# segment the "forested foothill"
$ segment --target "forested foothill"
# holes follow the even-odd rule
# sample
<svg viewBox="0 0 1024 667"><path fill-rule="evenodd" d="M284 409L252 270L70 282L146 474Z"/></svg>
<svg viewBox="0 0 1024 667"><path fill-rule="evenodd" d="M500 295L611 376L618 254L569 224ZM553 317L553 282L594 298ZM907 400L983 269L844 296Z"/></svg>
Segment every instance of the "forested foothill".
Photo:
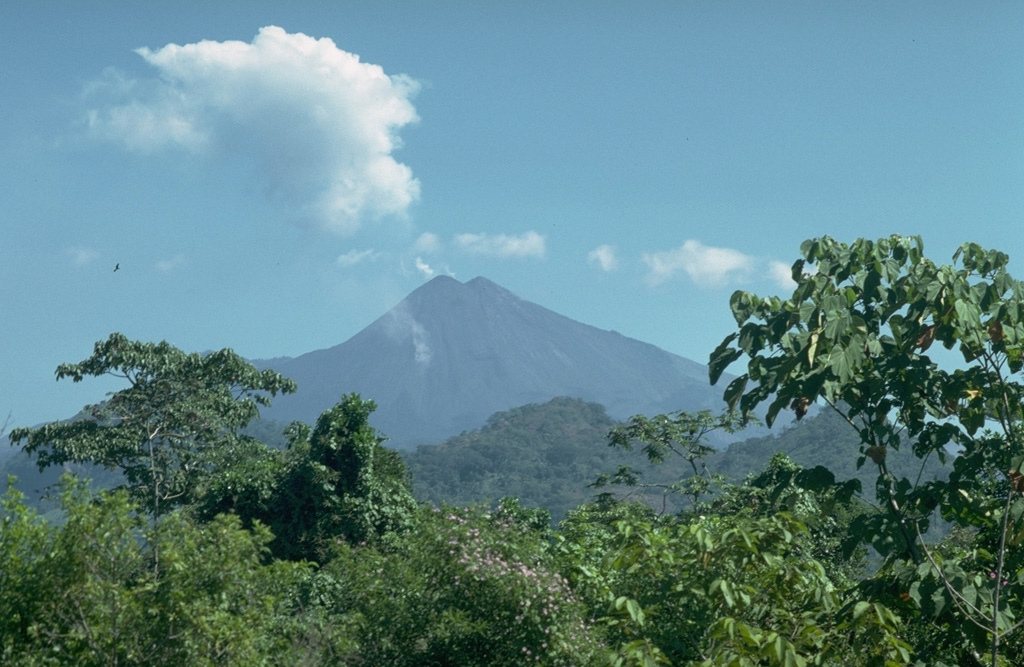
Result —
<svg viewBox="0 0 1024 667"><path fill-rule="evenodd" d="M723 389L728 411L642 416L614 424L597 405L566 398L495 415L483 428L402 459L370 424L372 398L349 393L311 425L295 421L280 435L258 431L258 409L296 385L272 370L258 370L229 349L202 355L112 334L86 361L57 367L58 380L117 375L126 386L69 421L11 430L9 439L42 469L101 470L118 475L120 488L100 491L70 473L58 482L59 511L42 515L11 485L0 509L0 665L992 665L1020 665L1024 654L1024 456L1021 370L1024 365L1024 287L1007 273L1007 255L966 243L945 266L926 259L920 238L893 237L845 244L827 237L806 241L793 268L794 293L786 299L736 292L730 304L738 326L709 357L712 384L736 363L742 372ZM756 413L771 426L785 411L801 425L716 452L705 438L720 431L738 432ZM504 464L521 472L520 496L469 505L466 498L498 492L486 460L504 437ZM414 495L413 468L425 479L450 480ZM528 432L543 434L544 447L530 451ZM599 451L582 454L599 437Z"/></svg>

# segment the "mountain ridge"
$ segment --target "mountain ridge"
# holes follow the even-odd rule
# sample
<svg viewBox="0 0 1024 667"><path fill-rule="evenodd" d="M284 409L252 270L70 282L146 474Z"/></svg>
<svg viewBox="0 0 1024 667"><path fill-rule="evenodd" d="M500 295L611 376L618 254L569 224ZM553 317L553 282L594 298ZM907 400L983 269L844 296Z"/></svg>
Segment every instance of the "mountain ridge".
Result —
<svg viewBox="0 0 1024 667"><path fill-rule="evenodd" d="M297 381L299 389L295 395L278 397L264 417L279 421L300 420L310 422L347 392L357 392L379 405L372 422L399 448L434 443L468 429L479 427L493 413L563 395L601 403L614 418L679 410L717 409L723 406L719 393L708 385L706 366L638 340L573 320L522 298L480 275L464 283L448 276L437 276L414 290L398 304L344 343L291 358L253 361L262 368L270 367Z"/></svg>

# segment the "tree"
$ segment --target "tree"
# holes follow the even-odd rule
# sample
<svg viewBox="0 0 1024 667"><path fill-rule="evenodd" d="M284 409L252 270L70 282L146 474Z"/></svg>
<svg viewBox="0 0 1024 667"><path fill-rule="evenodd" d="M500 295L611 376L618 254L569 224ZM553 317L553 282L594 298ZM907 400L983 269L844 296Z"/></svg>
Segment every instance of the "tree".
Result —
<svg viewBox="0 0 1024 667"><path fill-rule="evenodd" d="M111 394L105 402L85 407L85 418L48 424L35 429L21 428L11 432L12 445L22 445L27 453L35 454L40 468L72 462L89 462L122 471L131 495L156 518L178 505L194 500L197 483L211 475L216 452L246 439L238 432L258 416L260 406L268 406L271 395L294 392L295 383L270 370L260 371L228 348L204 355L184 352L166 342L154 343L130 341L117 332L104 341L97 342L91 357L76 364L61 364L56 371L57 380L69 378L78 383L88 376L111 376L125 380L129 386Z"/></svg>
<svg viewBox="0 0 1024 667"><path fill-rule="evenodd" d="M768 425L787 407L800 419L812 403L821 401L841 415L860 436L859 464L870 460L879 472L876 496L884 511L860 523L861 534L884 554L910 559L916 582L900 593L937 616L952 611L974 631L964 655L987 651L991 665L998 665L1000 644L1020 631L1024 577L1024 553L1014 547L1024 536L1024 491L1023 388L1019 381L1024 361L1024 287L1007 273L1008 256L967 242L955 252L952 265L938 265L925 258L921 238L893 236L875 241L860 239L848 245L827 237L805 241L791 274L797 286L789 299L763 298L741 290L732 296L731 307L740 331L730 334L710 356L710 378L715 383L731 363L746 356L746 371L724 390L727 404L747 412L766 402ZM935 509L947 519L978 531L980 541L972 573L955 560L942 561L921 538ZM955 447L957 454L950 479L921 482L913 477L897 478L887 466L887 453L909 447L923 463L932 456L944 461ZM948 369L928 353L935 342L959 355L960 368Z"/></svg>
<svg viewBox="0 0 1024 667"><path fill-rule="evenodd" d="M52 540L54 529L23 503L24 497L9 482L6 494L0 501L0 661L4 664L19 664L21 657L20 652L38 636L39 620L46 601L57 596L61 583L45 575L45 568L40 566L39 555L47 551Z"/></svg>
<svg viewBox="0 0 1024 667"><path fill-rule="evenodd" d="M308 565L284 562L265 563L266 544L272 537L263 525L243 530L236 516L222 515L203 525L193 524L182 511L166 514L158 532L148 527L124 491L90 494L84 483L65 478L61 496L65 519L59 526L50 525L27 510L13 488L2 502L0 533L0 621L0 660L6 665L224 665L296 664L295 655L302 651L302 618L290 604L302 582L312 574ZM158 550L166 564L158 573L148 566Z"/></svg>
<svg viewBox="0 0 1024 667"><path fill-rule="evenodd" d="M556 559L576 595L590 607L590 614L606 627L610 654L606 664L619 666L680 665L906 665L907 647L900 637L901 621L885 605L854 597L848 600L827 564L816 559L821 541L808 531L799 513L778 508L747 508L750 498L772 499L768 489L729 487L697 513L658 516L644 504L607 498L574 511L561 523L556 545ZM804 495L784 480L777 502L787 495ZM754 480L760 481L779 472L777 464ZM812 516L820 507L798 507Z"/></svg>
<svg viewBox="0 0 1024 667"><path fill-rule="evenodd" d="M267 500L268 514L255 513L255 517L268 522L277 537L273 547L278 556L295 559L329 560L334 544L342 540L352 544L384 540L409 528L415 520L417 506L411 492L411 480L407 469L397 452L382 447L384 439L368 422L376 404L353 393L343 397L337 405L321 414L314 429L295 421L288 429L289 450L284 472L271 499ZM249 510L239 506L238 510L244 517Z"/></svg>
<svg viewBox="0 0 1024 667"><path fill-rule="evenodd" d="M642 492L659 488L663 495L663 511L671 494L683 495L689 502L691 509L696 508L703 497L712 493L725 480L719 475L713 474L706 465L706 458L716 450L706 443L706 437L715 430L732 433L746 425L753 417L743 417L733 412L715 416L708 410L693 414L680 411L668 415L658 415L650 418L640 415L632 416L628 423L612 428L608 435L610 446L628 451L639 445L650 463L662 466L670 457L686 463L688 476L670 484L646 483L641 481L641 473L631 466L620 466L615 474L603 474L590 486L597 488L612 484L638 488Z"/></svg>
<svg viewBox="0 0 1024 667"><path fill-rule="evenodd" d="M742 515L752 517L766 517L783 512L791 515L807 527L807 549L812 557L822 564L831 581L841 590L849 589L863 576L866 563L866 550L857 543L849 544L850 524L870 508L852 496L852 484L837 484L834 475L823 466L805 469L780 452L775 454L760 472L749 474L742 484L726 486L706 507L706 513L721 516Z"/></svg>
<svg viewBox="0 0 1024 667"><path fill-rule="evenodd" d="M900 621L886 605L846 595L863 559L850 561L840 549L848 522L862 509L851 499L852 485L836 485L833 474L821 466L806 470L777 454L759 474L751 474L743 485L732 485L707 470L706 459L713 451L702 439L716 427L731 432L744 423L741 414L677 413L649 418L638 416L609 432L610 445L629 451L639 447L654 466L675 458L686 463L688 475L675 484L657 485L667 496L685 496L689 504L675 515L655 514L647 506L602 494L594 505L574 511L560 526L557 549L566 575L608 629L614 665L692 664L779 665L830 664L904 664L909 647L899 638ZM606 481L638 488L649 487L632 467L623 467Z"/></svg>

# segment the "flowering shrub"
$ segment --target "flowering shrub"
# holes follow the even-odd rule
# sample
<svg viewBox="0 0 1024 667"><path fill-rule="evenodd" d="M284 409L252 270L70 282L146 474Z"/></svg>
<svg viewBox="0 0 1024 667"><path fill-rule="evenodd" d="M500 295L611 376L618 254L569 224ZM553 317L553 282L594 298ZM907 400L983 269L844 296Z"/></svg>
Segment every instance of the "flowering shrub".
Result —
<svg viewBox="0 0 1024 667"><path fill-rule="evenodd" d="M510 512L488 512L478 508L446 508L425 509L421 525L394 553L383 554L369 547L344 548L327 569L345 582L346 600L357 603L363 622L361 658L377 664L424 665L490 665L503 664L594 665L601 650L600 634L564 578L547 567L543 535Z"/></svg>

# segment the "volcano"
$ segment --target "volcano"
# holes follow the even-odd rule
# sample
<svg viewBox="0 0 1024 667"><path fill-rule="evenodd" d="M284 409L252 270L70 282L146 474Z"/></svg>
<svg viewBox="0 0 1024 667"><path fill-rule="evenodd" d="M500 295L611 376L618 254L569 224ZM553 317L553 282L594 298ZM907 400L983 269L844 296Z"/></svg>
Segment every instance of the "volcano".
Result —
<svg viewBox="0 0 1024 667"><path fill-rule="evenodd" d="M263 417L277 421L301 420L313 424L320 413L335 404L344 393L356 392L378 404L371 421L397 449L435 443L483 424L495 412L564 395L602 404L612 418L623 419L635 414L656 414L679 410L721 409L721 391L709 385L706 366L640 341L576 321L523 299L481 276L465 282L439 275L415 290L393 308L343 344L294 357L255 362L259 367L271 368L298 382L298 393L277 397Z"/></svg>

